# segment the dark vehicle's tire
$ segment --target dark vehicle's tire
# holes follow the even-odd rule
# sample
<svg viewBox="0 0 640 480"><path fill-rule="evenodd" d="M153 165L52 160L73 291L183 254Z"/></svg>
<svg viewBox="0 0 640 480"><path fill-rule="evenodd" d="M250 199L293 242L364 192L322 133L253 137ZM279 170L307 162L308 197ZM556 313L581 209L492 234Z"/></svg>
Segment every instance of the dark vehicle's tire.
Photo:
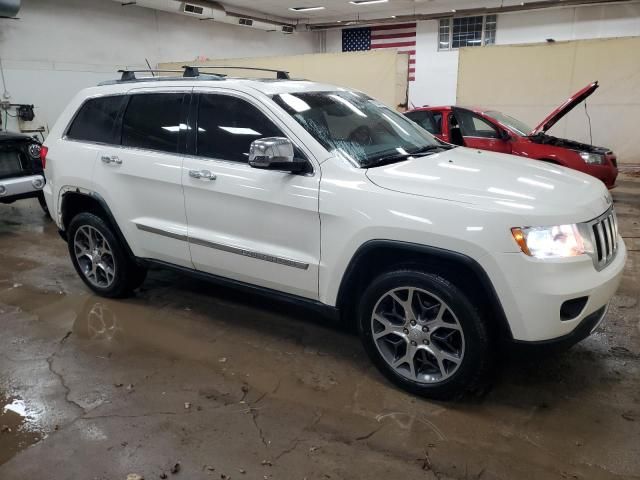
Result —
<svg viewBox="0 0 640 480"><path fill-rule="evenodd" d="M48 218L51 218L49 210L45 200L44 195L41 191L37 198L40 206L45 214Z"/></svg>
<svg viewBox="0 0 640 480"><path fill-rule="evenodd" d="M391 381L402 388L415 394L437 400L450 400L481 391L486 385L493 363L490 332L477 309L460 289L439 275L413 270L397 270L380 275L367 287L361 298L358 313L359 332L367 353L380 371Z"/></svg>
<svg viewBox="0 0 640 480"><path fill-rule="evenodd" d="M114 234L107 222L98 216L90 213L80 213L71 220L67 233L69 253L74 267L81 278L88 287L98 295L111 298L119 298L128 296L145 281L146 269L138 265L126 254L123 246Z"/></svg>

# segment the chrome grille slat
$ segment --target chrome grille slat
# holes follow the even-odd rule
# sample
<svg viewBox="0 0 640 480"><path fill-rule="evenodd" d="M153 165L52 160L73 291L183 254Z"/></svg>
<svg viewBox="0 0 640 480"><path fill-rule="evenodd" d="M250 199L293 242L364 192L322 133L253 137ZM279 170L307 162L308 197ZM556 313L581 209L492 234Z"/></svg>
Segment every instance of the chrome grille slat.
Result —
<svg viewBox="0 0 640 480"><path fill-rule="evenodd" d="M592 241L594 247L593 258L593 263L597 270L601 270L607 266L614 259L618 249L618 230L617 219L612 206L609 210L599 217L587 223L593 236Z"/></svg>
<svg viewBox="0 0 640 480"><path fill-rule="evenodd" d="M612 239L610 223L609 224L609 219L608 217L603 220L605 235L606 233L607 251L607 259L608 261L611 257L613 253L613 243Z"/></svg>

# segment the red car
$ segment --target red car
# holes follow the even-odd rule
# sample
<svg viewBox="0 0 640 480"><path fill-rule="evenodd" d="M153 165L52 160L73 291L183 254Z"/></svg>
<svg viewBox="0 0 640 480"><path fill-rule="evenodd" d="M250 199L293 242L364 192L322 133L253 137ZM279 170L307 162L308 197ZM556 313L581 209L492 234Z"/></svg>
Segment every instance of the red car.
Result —
<svg viewBox="0 0 640 480"><path fill-rule="evenodd" d="M453 106L433 107L422 107L406 113L409 118L443 141L462 146L517 155L557 164L587 173L603 181L609 189L614 187L618 172L616 155L609 149L551 136L545 133L570 111L594 92L598 87L598 82L593 82L572 96L550 114L535 128L531 128L519 120L497 111Z"/></svg>

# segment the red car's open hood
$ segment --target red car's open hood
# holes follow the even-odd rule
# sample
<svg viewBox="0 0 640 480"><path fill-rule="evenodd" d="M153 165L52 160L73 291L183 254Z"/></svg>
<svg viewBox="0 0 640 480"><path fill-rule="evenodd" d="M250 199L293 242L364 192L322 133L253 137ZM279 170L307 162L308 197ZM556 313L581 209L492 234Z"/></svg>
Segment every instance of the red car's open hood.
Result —
<svg viewBox="0 0 640 480"><path fill-rule="evenodd" d="M535 135L548 130L574 108L592 94L599 86L597 80L582 89L576 93L548 115L529 135Z"/></svg>

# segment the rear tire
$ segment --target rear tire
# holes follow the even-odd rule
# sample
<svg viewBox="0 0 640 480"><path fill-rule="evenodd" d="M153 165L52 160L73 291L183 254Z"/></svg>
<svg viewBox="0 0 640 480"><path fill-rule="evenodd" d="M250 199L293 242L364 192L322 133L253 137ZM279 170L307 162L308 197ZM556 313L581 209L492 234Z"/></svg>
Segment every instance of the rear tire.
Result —
<svg viewBox="0 0 640 480"><path fill-rule="evenodd" d="M109 224L103 219L93 214L84 212L77 215L71 220L67 231L68 247L72 262L78 274L84 282L92 291L101 296L111 298L120 298L128 296L145 281L146 269L136 264L126 253L124 247L113 232Z"/></svg>
<svg viewBox="0 0 640 480"><path fill-rule="evenodd" d="M398 270L380 275L367 287L361 298L358 316L359 332L366 351L375 365L391 382L412 393L437 400L448 400L483 391L489 378L493 363L493 352L490 332L478 311L464 293L449 281L438 275L415 270Z"/></svg>

